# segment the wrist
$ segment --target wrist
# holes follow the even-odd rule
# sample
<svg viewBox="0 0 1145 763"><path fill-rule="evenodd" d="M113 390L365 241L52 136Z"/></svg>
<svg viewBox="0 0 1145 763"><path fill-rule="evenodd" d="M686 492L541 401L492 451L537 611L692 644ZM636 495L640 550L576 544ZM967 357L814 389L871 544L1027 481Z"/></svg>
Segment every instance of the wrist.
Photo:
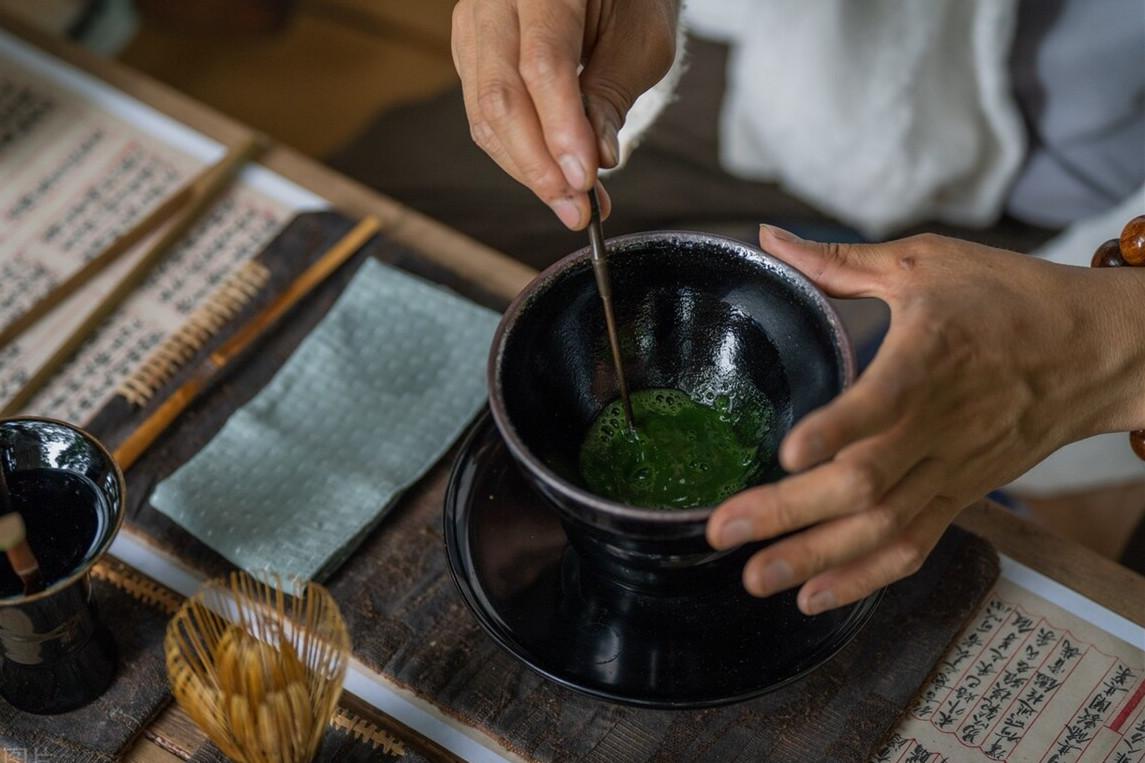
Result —
<svg viewBox="0 0 1145 763"><path fill-rule="evenodd" d="M1127 421L1124 429L1130 431L1145 430L1145 269L1141 268L1128 269L1123 267L1123 275L1128 277L1125 286L1129 294L1125 304L1126 312L1124 318L1132 325L1128 332L1134 353L1127 391Z"/></svg>
<svg viewBox="0 0 1145 763"><path fill-rule="evenodd" d="M1088 414L1077 439L1103 433L1145 429L1145 269L1122 267L1085 271L1085 286L1076 292L1075 310L1086 313L1086 343L1090 349L1074 359L1075 371L1084 385L1083 399L1078 403L1091 402L1089 406L1078 406ZM1063 347L1063 356L1068 359L1074 356L1069 347Z"/></svg>

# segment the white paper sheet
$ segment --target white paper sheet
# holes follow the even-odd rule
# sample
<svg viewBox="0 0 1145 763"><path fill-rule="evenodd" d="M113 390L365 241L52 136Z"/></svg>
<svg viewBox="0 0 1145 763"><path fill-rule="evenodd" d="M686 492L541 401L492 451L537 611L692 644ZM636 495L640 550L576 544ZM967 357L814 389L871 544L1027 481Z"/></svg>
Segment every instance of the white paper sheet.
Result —
<svg viewBox="0 0 1145 763"><path fill-rule="evenodd" d="M225 147L0 30L0 174L4 179L0 195L0 327L9 323L222 154ZM258 253L296 212L327 206L320 197L265 169L252 165L172 250L146 281L23 411L84 423L110 399L118 385L136 369L149 351L182 326L190 314L236 266ZM142 256L157 233L123 257L7 347L0 348L0 403L10 399Z"/></svg>
<svg viewBox="0 0 1145 763"><path fill-rule="evenodd" d="M1138 762L1145 758L1145 629L1011 559L1003 558L1002 576L995 589L938 666L937 673L918 695L893 737L873 760L887 762L1033 761L1044 763L1071 761Z"/></svg>
<svg viewBox="0 0 1145 763"><path fill-rule="evenodd" d="M0 28L0 60L7 60L67 91L82 97L92 108L117 118L170 147L182 151L202 165L217 161L224 154L224 147L216 141L175 120L158 110L125 94L101 80L51 56ZM325 208L330 205L325 199L281 176L258 165L249 165L240 176L242 183L270 196L294 212Z"/></svg>

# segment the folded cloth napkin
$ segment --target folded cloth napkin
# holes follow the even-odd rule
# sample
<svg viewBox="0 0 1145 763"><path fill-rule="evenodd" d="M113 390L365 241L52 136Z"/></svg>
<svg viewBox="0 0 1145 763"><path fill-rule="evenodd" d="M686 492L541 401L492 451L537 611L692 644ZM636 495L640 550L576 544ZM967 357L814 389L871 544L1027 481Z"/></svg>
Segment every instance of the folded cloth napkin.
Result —
<svg viewBox="0 0 1145 763"><path fill-rule="evenodd" d="M383 516L386 507L444 454L485 400L484 365L498 315L429 284L369 259L325 318L261 392L235 413L207 446L157 487L150 503L230 561L251 572L269 570L306 579L323 577L334 570Z"/></svg>

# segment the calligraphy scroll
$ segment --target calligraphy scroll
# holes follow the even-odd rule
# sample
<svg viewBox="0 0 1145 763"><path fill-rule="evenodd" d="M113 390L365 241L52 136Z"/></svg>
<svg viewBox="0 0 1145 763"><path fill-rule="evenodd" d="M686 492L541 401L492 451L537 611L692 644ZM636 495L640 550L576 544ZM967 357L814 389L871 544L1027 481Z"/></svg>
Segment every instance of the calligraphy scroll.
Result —
<svg viewBox="0 0 1145 763"><path fill-rule="evenodd" d="M0 50L0 175L6 179L0 190L0 328L11 323L191 179L205 164L199 157L104 110L90 98L32 72L20 61L5 58ZM237 265L257 254L283 226L293 210L289 204L244 182L227 192L168 255L146 281L23 411L84 424L114 393L154 347L182 327L193 311ZM12 397L85 317L88 307L112 290L160 233L155 234L111 265L41 321L0 350L0 405Z"/></svg>
<svg viewBox="0 0 1145 763"><path fill-rule="evenodd" d="M990 761L1141 763L1145 758L1145 644L1131 645L1083 620L1004 577L990 597L952 647L915 700L896 733L874 759L880 763Z"/></svg>

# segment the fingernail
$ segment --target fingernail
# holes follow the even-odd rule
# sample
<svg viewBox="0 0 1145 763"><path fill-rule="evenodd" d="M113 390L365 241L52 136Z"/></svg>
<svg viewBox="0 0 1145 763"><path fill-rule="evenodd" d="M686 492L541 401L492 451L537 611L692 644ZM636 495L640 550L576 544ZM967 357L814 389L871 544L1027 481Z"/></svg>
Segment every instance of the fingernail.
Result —
<svg viewBox="0 0 1145 763"><path fill-rule="evenodd" d="M614 167L619 161L619 150L618 131L615 125L610 121L605 121L601 138L601 142L602 164L608 167Z"/></svg>
<svg viewBox="0 0 1145 763"><path fill-rule="evenodd" d="M607 219L610 215L612 207L611 198L607 191L601 183L599 181L595 184L601 208L602 219Z"/></svg>
<svg viewBox="0 0 1145 763"><path fill-rule="evenodd" d="M818 614L828 610L833 609L837 606L835 595L829 590L823 590L812 595L807 599L806 613L810 615Z"/></svg>
<svg viewBox="0 0 1145 763"><path fill-rule="evenodd" d="M761 231L765 231L778 240L790 242L797 242L803 240L789 231L769 224L760 224Z"/></svg>
<svg viewBox="0 0 1145 763"><path fill-rule="evenodd" d="M587 191L587 174L585 169L581 162L574 156L570 154L560 156L559 163L566 180L573 188L579 191Z"/></svg>
<svg viewBox="0 0 1145 763"><path fill-rule="evenodd" d="M751 540L752 530L752 525L750 521L745 519L735 519L726 523L723 527L719 535L719 539L723 547L730 547L740 545Z"/></svg>
<svg viewBox="0 0 1145 763"><path fill-rule="evenodd" d="M761 591L761 595L768 595L791 587L794 581L794 573L790 564L783 560L775 560L764 566L757 575L757 588Z"/></svg>
<svg viewBox="0 0 1145 763"><path fill-rule="evenodd" d="M576 229L580 226L581 213L579 207L571 199L563 198L552 203L551 208L565 226L571 229Z"/></svg>

